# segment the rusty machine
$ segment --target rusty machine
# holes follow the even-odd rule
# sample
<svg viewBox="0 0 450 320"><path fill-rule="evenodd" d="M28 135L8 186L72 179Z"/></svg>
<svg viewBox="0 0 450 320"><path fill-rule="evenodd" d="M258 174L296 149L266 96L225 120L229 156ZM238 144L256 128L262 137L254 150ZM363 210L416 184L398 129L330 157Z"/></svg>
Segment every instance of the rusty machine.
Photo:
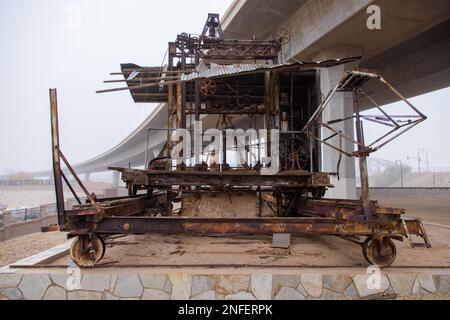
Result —
<svg viewBox="0 0 450 320"><path fill-rule="evenodd" d="M165 103L167 110L167 125L148 130L163 132L166 141L160 146L159 154L151 160L148 148L145 153L145 167L140 169L126 168L109 168L120 172L128 190L127 198L99 199L87 191L60 149L58 127L56 89L50 89L54 171L60 229L68 231L70 237L76 237L70 252L71 257L80 267L94 267L105 254L105 238L117 234L250 234L311 234L337 236L360 245L368 263L386 267L395 261L396 249L393 240L409 240L412 246L430 247L430 243L420 220L402 218L404 209L384 208L370 198L366 157L427 118L378 74L369 70L348 71L325 98L321 96L319 83L320 69L355 61L358 57L316 62L279 62L282 45L289 40L289 34L284 30L274 35L271 41L226 39L217 14L210 14L201 35L181 34L168 46L168 65L161 67L142 67L132 64L123 64L121 73L113 74L123 76L125 80L111 80L106 83L124 82L127 87L98 91L99 93L129 90L136 103ZM321 149L324 145L338 151L342 156L355 157L359 162L362 197L358 200L323 199L327 188L331 188L330 175L339 175L339 165L336 172L321 172ZM206 197L216 194L234 195L244 193L254 195L258 203L254 212L244 217L185 216L182 208L174 209L186 197ZM363 89L367 82L380 82L415 112L413 116L393 116L384 111ZM323 114L334 97L342 92L351 92L354 98L354 112L349 118L324 120ZM223 152L206 148L203 142L193 145L186 135L177 135L173 132L198 133L198 123L224 134L215 138ZM387 133L372 143L365 143L363 121L367 121L390 128ZM63 162L87 195L86 203L80 202L61 167ZM235 129L250 130L264 129L265 135L251 135L225 142L226 133ZM63 180L69 186L79 203L69 210L64 209ZM356 121L356 138L347 135L333 126L343 121ZM361 97L381 112L376 116L367 115L359 110ZM243 161L238 164L229 152L241 153ZM414 237L423 238L423 245L414 241ZM270 208L270 214L263 213L263 206ZM177 148L183 141L188 147L184 149ZM263 173L270 168L277 170L269 174ZM344 147L351 143L353 150ZM276 138L276 150L272 150Z"/></svg>

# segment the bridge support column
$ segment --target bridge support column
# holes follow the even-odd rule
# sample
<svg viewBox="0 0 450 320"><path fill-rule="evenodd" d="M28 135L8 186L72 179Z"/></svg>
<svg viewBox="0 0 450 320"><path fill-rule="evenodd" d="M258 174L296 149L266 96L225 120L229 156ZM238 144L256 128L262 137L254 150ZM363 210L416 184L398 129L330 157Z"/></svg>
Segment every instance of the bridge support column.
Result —
<svg viewBox="0 0 450 320"><path fill-rule="evenodd" d="M331 178L331 183L336 187L327 191L326 198L357 199L356 188L356 172L355 159L342 154L342 158L339 170L340 175L339 180L336 175ZM348 117L353 114L353 93L337 93L323 113L323 121ZM324 97L338 84L345 71L356 68L358 63L352 63L350 64L337 66L321 70L320 76L321 90ZM322 171L327 172L336 172L339 159L340 153L327 146L322 145ZM339 58L358 54L354 52L354 49L349 52L348 48L340 48L321 53L317 58L317 61L330 58ZM349 120L344 122L333 124L333 128L341 131L347 136L354 137L354 120ZM342 145L346 151L354 151L354 144L342 138ZM328 137L333 133L325 128L322 132L322 137ZM334 138L329 141L332 145L339 146L340 142L338 138Z"/></svg>
<svg viewBox="0 0 450 320"><path fill-rule="evenodd" d="M119 172L115 171L113 171L112 176L112 187L117 188L119 186L120 180L120 176Z"/></svg>
<svg viewBox="0 0 450 320"><path fill-rule="evenodd" d="M85 173L85 181L88 182L90 181L90 177L91 173Z"/></svg>

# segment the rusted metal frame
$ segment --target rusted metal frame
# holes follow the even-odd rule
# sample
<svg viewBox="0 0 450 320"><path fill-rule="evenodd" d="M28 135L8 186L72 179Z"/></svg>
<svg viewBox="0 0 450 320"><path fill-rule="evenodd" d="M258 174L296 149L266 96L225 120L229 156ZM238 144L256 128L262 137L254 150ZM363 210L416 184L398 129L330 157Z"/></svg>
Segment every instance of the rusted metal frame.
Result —
<svg viewBox="0 0 450 320"><path fill-rule="evenodd" d="M378 105L365 91L361 89L357 90L364 95L377 109L381 112L396 126L398 126L398 123L381 108L382 107Z"/></svg>
<svg viewBox="0 0 450 320"><path fill-rule="evenodd" d="M103 208L103 216L131 216L143 213L149 207L150 197L137 197L131 201L123 203L115 204L110 205Z"/></svg>
<svg viewBox="0 0 450 320"><path fill-rule="evenodd" d="M393 136L389 139L383 142L383 143L372 149L374 151L378 150L384 146L398 137L402 135L406 132L412 129L419 124L424 121L426 120L422 119L421 119L401 126L401 128L406 126L408 127ZM392 133L398 130L399 129L396 129L378 139L370 145L368 146L371 147L385 138Z"/></svg>
<svg viewBox="0 0 450 320"><path fill-rule="evenodd" d="M176 80L178 81L166 81L162 83L159 82L155 83L141 85L135 86L129 86L125 87L102 90L100 90L96 91L97 94L104 93L114 92L130 90L142 89L160 86L163 86L171 84L177 84L183 82L180 80Z"/></svg>
<svg viewBox="0 0 450 320"><path fill-rule="evenodd" d="M221 110L218 108L209 108L206 110L201 110L198 115L204 114L211 115L215 114L236 115L253 115L255 114L264 115L266 114L265 110L243 110L235 109L225 110ZM185 113L189 115L195 114L195 111L189 111Z"/></svg>
<svg viewBox="0 0 450 320"><path fill-rule="evenodd" d="M353 115L351 116L350 116L343 118L336 119L330 120L326 122L324 122L325 124L330 125L349 120L354 119L355 116Z"/></svg>
<svg viewBox="0 0 450 320"><path fill-rule="evenodd" d="M212 60L242 59L247 60L263 59L272 60L277 59L279 48L278 43L275 47L273 43L244 43L240 40L239 43L233 42L225 43L227 42L222 42L214 44L203 44L199 50L199 54L203 59Z"/></svg>
<svg viewBox="0 0 450 320"><path fill-rule="evenodd" d="M261 187L259 187L257 188L258 198L258 217L262 217L263 211L263 197Z"/></svg>
<svg viewBox="0 0 450 320"><path fill-rule="evenodd" d="M425 119L420 119L412 122L406 123L401 125L397 125L394 129L385 134L366 147L371 148L377 143L396 131L400 128L407 126L409 127L385 142L381 145L369 151L373 152L379 149L388 143L412 128L424 120ZM350 119L355 118L355 116L351 116L344 119L340 119L325 123L320 122L315 125L324 127L338 134L347 140L359 146L360 146L359 142L352 139L345 135L341 132L336 130L327 124L341 122ZM360 115L360 118L363 118L367 120L373 121L375 120ZM315 137L319 142L324 142L316 137ZM338 148L332 147L338 151L342 151ZM383 125L387 125L384 122ZM332 145L327 145L330 146Z"/></svg>
<svg viewBox="0 0 450 320"><path fill-rule="evenodd" d="M176 129L182 129L183 127L183 114L182 116L183 108L183 88L181 82L177 84L176 91L176 122L177 124Z"/></svg>
<svg viewBox="0 0 450 320"><path fill-rule="evenodd" d="M174 88L173 84L169 84L168 87L168 118L167 129L168 127L167 134L167 156L171 156L173 146L172 142L173 118L174 110L173 112L174 100ZM169 43L169 47L168 68L168 72L173 72L173 58L175 51L176 53L176 48L174 43Z"/></svg>
<svg viewBox="0 0 450 320"><path fill-rule="evenodd" d="M167 119L167 156L170 157L172 153L172 140L173 120L173 86L171 83L168 88L169 92L168 94L167 105L167 114L168 112Z"/></svg>
<svg viewBox="0 0 450 320"><path fill-rule="evenodd" d="M145 152L144 167L146 171L148 167L148 158L149 146L150 130L151 129L147 129L146 140L146 147Z"/></svg>
<svg viewBox="0 0 450 320"><path fill-rule="evenodd" d="M307 134L311 137L319 142L324 144L329 147L339 152L343 153L347 156L349 157L353 157L355 155L352 153L350 153L340 149L331 144L327 142L325 142L320 138L316 136L310 132L308 130Z"/></svg>
<svg viewBox="0 0 450 320"><path fill-rule="evenodd" d="M291 70L290 75L290 89L289 110L290 115L289 122L289 130L294 130L294 105L293 107L294 101L293 102L294 96L294 74ZM290 138L290 146L291 158L294 154L294 135L295 134L291 133Z"/></svg>
<svg viewBox="0 0 450 320"><path fill-rule="evenodd" d="M64 201L64 194L62 180L61 160L60 155L59 132L58 117L57 94L57 89L49 89L50 105L51 124L52 140L52 154L53 168L55 191L56 197L56 201L58 212L58 223L60 226L64 225L66 215Z"/></svg>
<svg viewBox="0 0 450 320"><path fill-rule="evenodd" d="M248 46L253 47L257 46L268 47L281 48L280 44L277 42L273 40L260 40L238 39L240 40L232 39L224 39L223 41L216 43L203 43L201 46L202 49L210 49L215 47L219 45L222 46L227 46L234 47L239 46L243 47Z"/></svg>
<svg viewBox="0 0 450 320"><path fill-rule="evenodd" d="M323 113L323 111L325 108L329 103L334 94L337 92L339 85L336 85L334 89L330 90L330 91L325 99L319 107L314 113L310 119L304 127L302 131L306 132L313 123L316 122L317 116Z"/></svg>
<svg viewBox="0 0 450 320"><path fill-rule="evenodd" d="M398 128L398 126L393 125L389 123L386 121L380 120L375 118L375 119L369 116L361 116L362 119L378 124L390 127Z"/></svg>
<svg viewBox="0 0 450 320"><path fill-rule="evenodd" d="M404 230L397 224L387 224L375 221L371 222L341 221L335 219L323 218L181 218L177 217L157 218L127 217L104 217L96 226L96 232L110 234L120 233L131 234L145 234L149 233L154 234L252 234L256 235L280 233L303 234L330 235L361 236L369 236L373 235L373 230L377 228L377 235L385 237L404 237Z"/></svg>
<svg viewBox="0 0 450 320"><path fill-rule="evenodd" d="M94 198L88 191L69 162L61 151L59 149L59 153L61 158L69 170L72 175L79 185L81 189L82 189L89 201L96 209L100 211L100 208L96 202Z"/></svg>
<svg viewBox="0 0 450 320"><path fill-rule="evenodd" d="M121 70L124 71L121 73L113 73L110 75L121 75L125 74L123 72L128 73L137 72L147 74L153 73L155 74L159 74L162 72L168 74L176 74L189 73L196 72L196 70L195 69L177 70L168 70L164 71L164 70L159 68L158 70L151 70L147 68L142 68L140 69L125 69Z"/></svg>
<svg viewBox="0 0 450 320"><path fill-rule="evenodd" d="M367 160L367 147L365 147L363 132L362 121L360 115L360 109L358 99L358 94L357 90L353 90L353 103L354 113L356 116L355 122L356 134L358 143L359 163L360 172L361 192L361 198L363 209L364 215L366 219L370 219L376 216L376 213L372 209L370 198L369 179L368 175Z"/></svg>
<svg viewBox="0 0 450 320"><path fill-rule="evenodd" d="M272 91L273 93L272 86L272 75L270 71L266 71L264 74L264 95L265 117L265 123L266 129L268 133L266 139L266 152L268 157L272 157L271 142L272 119Z"/></svg>
<svg viewBox="0 0 450 320"><path fill-rule="evenodd" d="M69 181L65 175L63 171L61 171L61 175L66 184L69 188L72 194L76 200L78 204L82 204L82 203L72 186Z"/></svg>
<svg viewBox="0 0 450 320"><path fill-rule="evenodd" d="M279 72L275 71L273 74L274 82L273 97L274 111L275 129L280 130L281 130L281 124L280 93L280 81Z"/></svg>
<svg viewBox="0 0 450 320"><path fill-rule="evenodd" d="M349 220L353 221L357 215L361 215L363 211L360 200L356 203L348 203L337 201L337 202L317 200L318 201L308 200L300 200L296 201L294 209L300 214L304 214L306 213L310 215L315 216L338 219L341 220ZM372 205L376 206L374 203Z"/></svg>
<svg viewBox="0 0 450 320"><path fill-rule="evenodd" d="M157 80L161 81L168 80L181 80L181 77L179 76L169 76L165 77L161 77L141 78L136 78L128 80L127 79L121 80L105 80L102 82L106 84L111 83L124 83L122 82L131 83L136 82L140 83L152 81L153 83Z"/></svg>
<svg viewBox="0 0 450 320"><path fill-rule="evenodd" d="M336 133L333 134L328 137L322 140L325 142L326 142L332 139L337 136L339 135Z"/></svg>
<svg viewBox="0 0 450 320"><path fill-rule="evenodd" d="M350 142L351 142L360 147L364 147L366 146L362 144L356 140L353 139L349 137L343 133L341 132L343 131L338 131L332 127L327 125L323 123L318 124L332 131L345 139Z"/></svg>
<svg viewBox="0 0 450 320"><path fill-rule="evenodd" d="M420 120L420 121L413 124L399 133L395 135L378 146L372 149L375 151L378 150L384 146L388 143L395 139L401 135L405 133L405 132L410 130L425 120Z"/></svg>
<svg viewBox="0 0 450 320"><path fill-rule="evenodd" d="M148 186L157 188L164 187L170 187L175 185L180 186L199 186L236 187L258 186L263 187L293 187L312 187L311 176L274 176L250 175L243 176L238 173L233 175L200 175L199 172L190 172L186 174L170 175L162 173L149 175Z"/></svg>
<svg viewBox="0 0 450 320"><path fill-rule="evenodd" d="M422 113L410 102L398 91L388 82L382 77L379 77L379 80L387 86L392 91L403 101L415 111L422 119L422 120L426 120L427 118L427 116Z"/></svg>

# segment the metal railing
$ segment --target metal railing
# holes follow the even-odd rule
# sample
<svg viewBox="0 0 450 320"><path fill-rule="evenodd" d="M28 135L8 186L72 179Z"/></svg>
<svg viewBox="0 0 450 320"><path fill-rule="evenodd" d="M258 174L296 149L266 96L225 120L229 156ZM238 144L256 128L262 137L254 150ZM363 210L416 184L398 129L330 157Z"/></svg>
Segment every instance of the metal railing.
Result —
<svg viewBox="0 0 450 320"><path fill-rule="evenodd" d="M31 221L42 218L42 217L56 215L57 213L57 208L56 204L48 204L46 205L42 205L38 207L0 210L0 228L5 227L5 216L8 216L7 223L9 225ZM65 202L65 208L69 210L74 202L74 199L71 199ZM85 198L80 198L81 202L85 201Z"/></svg>

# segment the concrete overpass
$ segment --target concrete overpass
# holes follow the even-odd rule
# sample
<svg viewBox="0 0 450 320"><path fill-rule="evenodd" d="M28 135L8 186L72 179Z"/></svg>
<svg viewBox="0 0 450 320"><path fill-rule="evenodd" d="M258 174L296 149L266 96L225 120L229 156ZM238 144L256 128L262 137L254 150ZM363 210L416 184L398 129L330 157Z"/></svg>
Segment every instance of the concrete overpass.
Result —
<svg viewBox="0 0 450 320"><path fill-rule="evenodd" d="M363 59L358 63L321 70L321 81L322 91L325 95L337 82L345 70L356 67L372 68L377 70L407 97L415 96L450 86L450 4L449 0L410 0L406 2L399 0L235 0L222 18L223 26L228 37L239 38L248 38L254 35L260 39L268 39L281 28L288 30L290 34L290 41L283 46L282 61L298 60L312 61L338 58L357 55L362 55ZM140 166L144 164L147 127L159 128L166 123L167 115L164 106L160 105L134 132L116 147L94 159L76 165L76 170L81 173L104 171L107 166ZM355 165L353 159L346 159L342 167L341 181L333 181L337 187L329 196L355 198ZM347 93L332 101L332 112L324 117L333 118L352 114L352 99ZM378 5L381 10L381 30L368 30L366 22L368 18L367 9L370 5ZM323 149L323 171L334 171L338 155L330 149ZM378 103L383 104L395 101L382 87L372 87L369 91ZM159 150L165 137L165 132L150 132L151 149ZM340 129L353 136L353 122L346 122Z"/></svg>
<svg viewBox="0 0 450 320"><path fill-rule="evenodd" d="M321 82L322 92L326 95L342 76L345 70L357 67L376 69L403 94L408 98L450 86L450 2L446 0L432 0L428 1L414 0L405 1L397 0L298 0L287 1L246 0L235 0L223 19L224 28L230 36L246 37L254 35L258 38L267 39L280 29L286 29L290 34L290 41L283 46L282 60L314 61L362 54L363 59L358 63L330 68L321 72ZM355 164L353 159L346 158L342 167L341 181L332 181L338 187L328 194L332 197L355 197ZM330 119L349 116L353 113L351 94L343 94L338 98L333 100L325 117ZM381 10L381 30L370 30L367 26L368 15L367 10L370 5L377 5ZM395 101L395 96L387 94L386 88L374 86L367 90L375 100L381 105ZM328 148L323 148L323 171L334 171L339 155ZM339 128L348 135L353 135L354 129L352 121L348 121ZM353 146L347 145L348 150Z"/></svg>

